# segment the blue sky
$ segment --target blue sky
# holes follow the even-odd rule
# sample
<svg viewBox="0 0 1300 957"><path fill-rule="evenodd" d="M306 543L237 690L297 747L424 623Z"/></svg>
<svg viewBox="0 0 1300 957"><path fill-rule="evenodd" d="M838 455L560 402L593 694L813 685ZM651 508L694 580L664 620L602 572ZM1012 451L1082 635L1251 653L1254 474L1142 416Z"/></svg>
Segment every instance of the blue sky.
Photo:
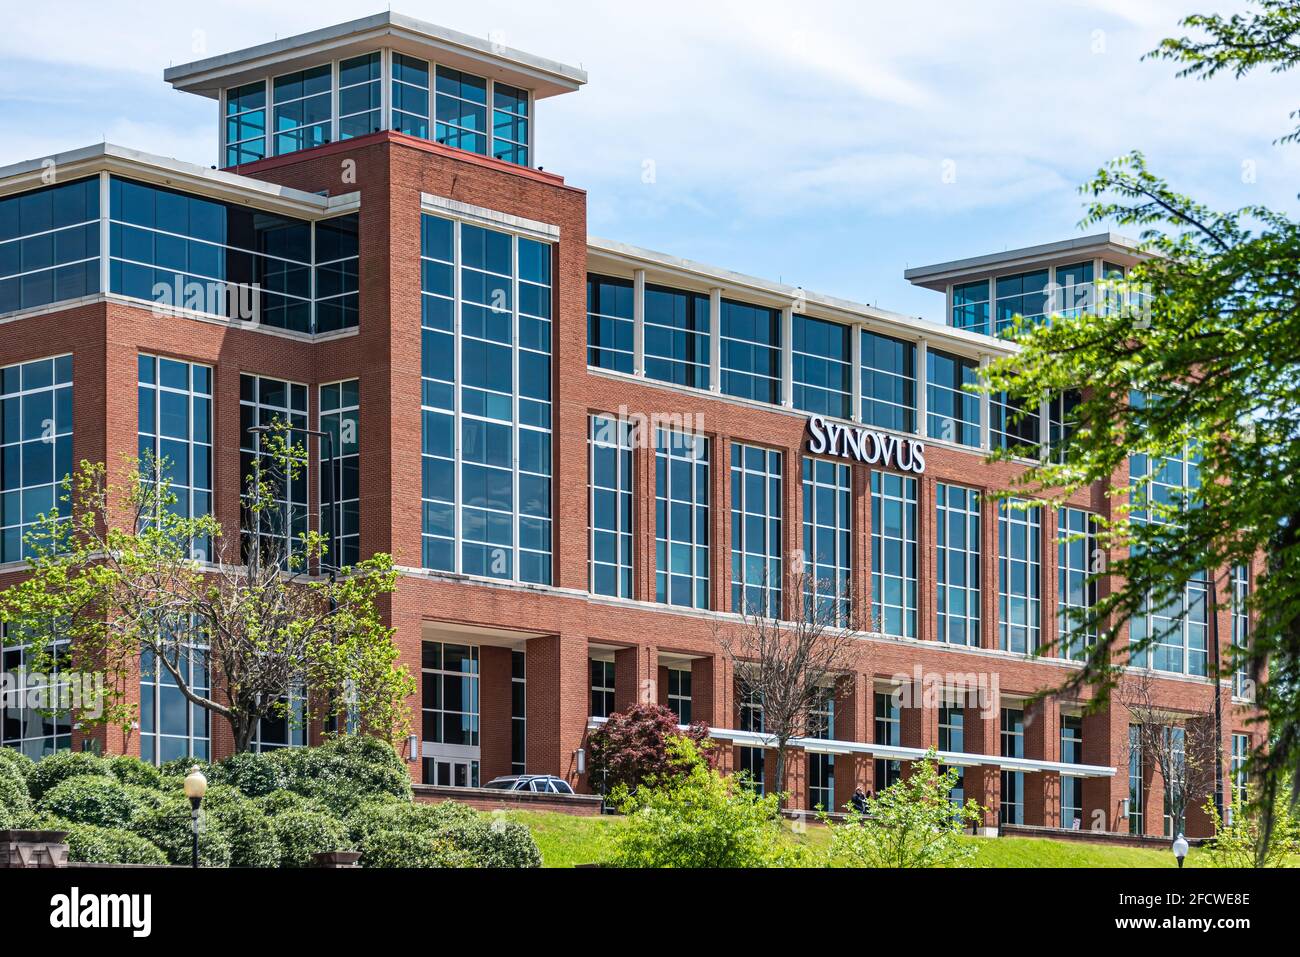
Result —
<svg viewBox="0 0 1300 957"><path fill-rule="evenodd" d="M1075 187L1110 157L1138 147L1176 187L1214 205L1264 204L1294 210L1300 146L1275 147L1300 99L1286 75L1203 82L1175 78L1173 64L1139 59L1187 13L1239 9L1227 0L1077 0L1073 2L819 2L789 3L661 0L654 4L477 0L473 5L404 0L393 9L587 69L590 84L577 93L540 103L537 161L588 192L591 233L938 320L942 299L903 282L903 268L1077 235L1082 206ZM128 4L63 0L25 7L0 33L0 165L104 140L194 162L216 162L216 106L209 100L174 92L161 82L163 68L375 12L379 4L317 0L309 5L232 0Z"/></svg>

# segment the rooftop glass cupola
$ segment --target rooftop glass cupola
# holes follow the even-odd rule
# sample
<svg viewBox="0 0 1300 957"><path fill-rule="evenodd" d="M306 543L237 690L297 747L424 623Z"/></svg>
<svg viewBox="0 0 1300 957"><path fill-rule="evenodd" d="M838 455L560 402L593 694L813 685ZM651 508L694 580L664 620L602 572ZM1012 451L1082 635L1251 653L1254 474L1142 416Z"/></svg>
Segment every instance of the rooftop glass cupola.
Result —
<svg viewBox="0 0 1300 957"><path fill-rule="evenodd" d="M582 70L395 13L387 12L168 69L163 76L174 88L218 100L220 112L220 166L230 168L388 129L521 166L535 165L535 101L576 90L587 81Z"/></svg>
<svg viewBox="0 0 1300 957"><path fill-rule="evenodd" d="M1126 303L1140 299L1140 293L1108 288L1147 256L1133 240L1108 232L1058 242L908 269L904 278L916 285L948 295L947 324L985 335L1002 336L1012 329L1018 315L1028 322L1042 322L1054 315L1088 315L1092 309L1116 307L1115 296L1124 295Z"/></svg>

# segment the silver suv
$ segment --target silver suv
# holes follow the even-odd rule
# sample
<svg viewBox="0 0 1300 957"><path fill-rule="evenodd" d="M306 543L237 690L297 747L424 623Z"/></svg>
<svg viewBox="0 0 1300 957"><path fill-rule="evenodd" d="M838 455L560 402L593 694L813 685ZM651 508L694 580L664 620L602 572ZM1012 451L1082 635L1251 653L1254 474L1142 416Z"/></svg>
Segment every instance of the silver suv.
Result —
<svg viewBox="0 0 1300 957"><path fill-rule="evenodd" d="M490 789L571 795L575 793L569 783L563 779L553 775L512 775L494 778L484 786Z"/></svg>

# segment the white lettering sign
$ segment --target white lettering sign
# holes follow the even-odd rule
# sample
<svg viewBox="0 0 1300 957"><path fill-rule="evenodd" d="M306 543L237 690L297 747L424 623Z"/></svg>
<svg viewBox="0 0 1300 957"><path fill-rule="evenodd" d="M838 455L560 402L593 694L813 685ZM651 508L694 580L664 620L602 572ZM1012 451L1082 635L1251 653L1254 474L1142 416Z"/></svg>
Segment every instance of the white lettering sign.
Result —
<svg viewBox="0 0 1300 957"><path fill-rule="evenodd" d="M808 421L809 440L808 449L813 454L829 454L851 459L871 465L878 465L921 474L925 471L925 444L918 440L902 438L874 430L842 425L828 421L820 416L812 416Z"/></svg>

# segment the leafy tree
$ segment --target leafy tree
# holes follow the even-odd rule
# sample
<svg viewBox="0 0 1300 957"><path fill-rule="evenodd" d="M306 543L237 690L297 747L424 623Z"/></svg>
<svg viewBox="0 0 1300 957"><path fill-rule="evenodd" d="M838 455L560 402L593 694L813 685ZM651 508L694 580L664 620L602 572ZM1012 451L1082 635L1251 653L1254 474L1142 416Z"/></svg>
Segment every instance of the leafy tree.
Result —
<svg viewBox="0 0 1300 957"><path fill-rule="evenodd" d="M1116 557L1093 577L1109 585L1090 613L1071 624L1098 636L1065 688L1094 685L1105 699L1129 661L1142 661L1159 636L1139 635L1129 645L1118 641L1121 626L1147 609L1179 603L1189 580L1209 581L1211 614L1229 601L1228 570L1268 556L1246 605L1253 619L1250 645L1221 663L1221 675L1235 666L1247 671L1257 702L1267 715L1273 735L1265 754L1258 755L1266 822L1275 789L1289 777L1293 794L1300 795L1300 530L1300 349L1300 222L1261 206L1218 212L1176 191L1134 152L1111 162L1081 189L1090 201L1084 224L1111 223L1137 228L1150 258L1132 271L1125 287L1104 287L1085 314L1062 314L1035 328L1019 322L1013 333L1021 349L991 365L985 387L1029 404L1085 386L1062 441L1012 491L1049 502L1099 481L1116 500L1115 515L1101 526L1098 544ZM1266 0L1245 15L1189 17L1183 24L1208 36L1165 40L1151 55L1181 62L1186 75L1209 77L1222 71L1285 70L1300 62L1300 5ZM1199 464L1199 485L1162 502L1146 494L1140 482L1130 491L1127 466L1189 455Z"/></svg>
<svg viewBox="0 0 1300 957"><path fill-rule="evenodd" d="M400 664L391 629L383 623L379 604L395 589L396 576L390 556L380 554L328 578L317 574L326 556L325 538L308 531L291 545L274 531L282 520L278 481L292 481L303 454L276 433L262 443L268 457L288 465L249 477L245 499L250 531L227 537L213 516L188 518L178 514L164 464L130 459L121 482L110 482L105 466L83 462L68 482L69 519L52 512L38 528L26 579L0 593L0 619L33 642L33 670L48 671L66 641L78 666L105 672L108 698L101 715L81 714L82 723L115 722L128 730L136 714L126 685L137 660L166 674L188 700L229 724L237 751L247 750L262 718L290 716L286 696L299 687L309 689L306 720L323 715L360 721L367 730L390 740L399 739L409 720L405 700L415 690L412 678ZM191 679L191 661L204 655L211 671L211 691L201 690Z"/></svg>
<svg viewBox="0 0 1300 957"><path fill-rule="evenodd" d="M667 743L672 772L648 778L635 792L622 784L613 791L613 800L629 819L617 834L610 862L615 866L638 868L740 868L777 866L787 859L782 840L784 832L775 795L762 797L735 776L724 775L710 766L693 739L673 736Z"/></svg>
<svg viewBox="0 0 1300 957"><path fill-rule="evenodd" d="M674 737L684 736L693 741L702 757L711 764L716 759L716 749L709 739L707 726L697 721L684 731L679 726L677 716L668 708L658 704L638 703L621 712L615 713L589 735L588 744L591 760L591 781L608 794L621 785L633 791L649 779L663 779L676 769L668 746Z"/></svg>
<svg viewBox="0 0 1300 957"><path fill-rule="evenodd" d="M1237 868L1250 867L1262 868L1291 866L1300 854L1300 817L1296 816L1290 801L1284 796L1276 798L1271 816L1271 826L1266 828L1253 789L1248 786L1242 806L1234 808L1226 824L1213 801L1206 801L1205 810L1214 825L1215 837L1204 846L1207 856L1212 866Z"/></svg>
<svg viewBox="0 0 1300 957"><path fill-rule="evenodd" d="M959 838L965 828L983 820L984 809L970 799L960 806L950 800L950 791L956 786L958 771L952 768L943 771L936 762L936 752L932 748L923 759L913 764L909 774L867 800L867 811L865 815L852 808L843 823L832 823L824 817L832 831L827 860L835 866L895 868L957 867L967 865L977 852L976 846Z"/></svg>

